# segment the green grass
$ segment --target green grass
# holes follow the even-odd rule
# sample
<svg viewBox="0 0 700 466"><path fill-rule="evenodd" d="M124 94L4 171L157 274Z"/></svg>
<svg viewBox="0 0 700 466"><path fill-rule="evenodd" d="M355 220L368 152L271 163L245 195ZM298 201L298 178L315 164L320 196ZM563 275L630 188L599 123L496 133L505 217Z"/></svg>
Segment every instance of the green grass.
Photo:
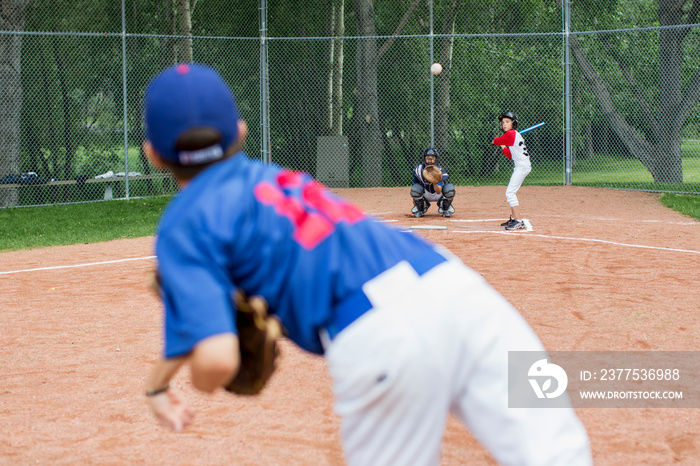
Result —
<svg viewBox="0 0 700 466"><path fill-rule="evenodd" d="M681 149L683 156L696 156L700 155L700 140L696 139L684 139L681 143Z"/></svg>
<svg viewBox="0 0 700 466"><path fill-rule="evenodd" d="M143 237L153 235L160 216L171 197L157 197L153 198L124 201L114 201L45 207L0 209L0 251L4 251L82 243L92 243L124 238Z"/></svg>
<svg viewBox="0 0 700 466"><path fill-rule="evenodd" d="M668 193L661 196L660 201L663 205L671 209L694 218L700 221L700 196L694 195L668 194Z"/></svg>

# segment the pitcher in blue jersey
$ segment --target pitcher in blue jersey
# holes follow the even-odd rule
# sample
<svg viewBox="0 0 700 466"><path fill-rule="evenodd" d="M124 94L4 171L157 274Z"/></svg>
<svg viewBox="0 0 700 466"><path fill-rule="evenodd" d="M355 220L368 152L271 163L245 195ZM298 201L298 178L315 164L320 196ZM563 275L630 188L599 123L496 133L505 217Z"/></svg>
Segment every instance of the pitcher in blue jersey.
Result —
<svg viewBox="0 0 700 466"><path fill-rule="evenodd" d="M178 431L193 423L193 411L181 394L168 383L183 365L189 365L193 386L210 393L227 384L238 372L236 310L230 296L236 289L265 298L286 329L290 339L306 351L324 355L332 379L346 462L352 465L434 465L440 462L441 444L448 414L455 413L501 464L591 464L587 433L572 409L508 409L507 359L509 350L543 350L542 345L516 310L475 272L447 252L417 236L383 224L306 175L250 159L241 151L247 132L228 87L213 69L197 64L181 64L165 70L150 83L145 98L146 134L143 149L155 166L169 168L182 189L162 216L157 232L156 251L165 316L163 354L153 368L146 384L149 406L162 424ZM438 300L419 290L442 290Z"/></svg>

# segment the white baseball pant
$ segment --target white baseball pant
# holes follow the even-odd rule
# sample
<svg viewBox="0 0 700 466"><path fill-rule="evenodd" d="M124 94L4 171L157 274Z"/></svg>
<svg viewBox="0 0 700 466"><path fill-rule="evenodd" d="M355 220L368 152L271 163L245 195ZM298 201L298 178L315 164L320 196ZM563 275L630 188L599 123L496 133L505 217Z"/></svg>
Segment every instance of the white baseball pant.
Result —
<svg viewBox="0 0 700 466"><path fill-rule="evenodd" d="M427 201L431 202L435 202L441 199L443 196L440 192L440 194L435 193L431 193L426 190L423 195L423 196Z"/></svg>
<svg viewBox="0 0 700 466"><path fill-rule="evenodd" d="M525 165L523 166L515 166L508 185L506 191L506 197L507 201L511 207L515 207L519 205L516 193L518 191L527 175L530 173L532 168L531 165Z"/></svg>
<svg viewBox="0 0 700 466"><path fill-rule="evenodd" d="M501 465L592 465L589 440L585 429L571 408L528 409L508 408L508 351L543 351L541 343L519 313L478 274L457 260L450 260L435 267L420 277L406 261L401 263L362 286L374 307L337 335L325 352L336 398L335 409L341 418L341 433L346 460L349 465L438 465L446 422L449 413L456 415ZM435 298L434 290L440 290L439 299Z"/></svg>

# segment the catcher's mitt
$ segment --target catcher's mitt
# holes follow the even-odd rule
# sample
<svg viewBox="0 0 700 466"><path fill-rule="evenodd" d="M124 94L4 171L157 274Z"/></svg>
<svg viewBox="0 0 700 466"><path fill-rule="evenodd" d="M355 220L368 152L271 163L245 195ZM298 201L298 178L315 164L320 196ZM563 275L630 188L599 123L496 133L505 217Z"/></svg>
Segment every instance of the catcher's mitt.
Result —
<svg viewBox="0 0 700 466"><path fill-rule="evenodd" d="M423 178L429 182L434 184L442 181L442 171L437 166L433 165L429 165L424 168L423 173Z"/></svg>
<svg viewBox="0 0 700 466"><path fill-rule="evenodd" d="M282 327L280 321L274 316L268 316L268 305L264 298L257 296L248 297L239 290L235 292L234 300L237 310L236 324L238 331L240 351L240 367L238 373L225 388L227 391L241 395L255 395L260 393L271 376L275 369L276 358L280 355L276 340L282 335Z"/></svg>

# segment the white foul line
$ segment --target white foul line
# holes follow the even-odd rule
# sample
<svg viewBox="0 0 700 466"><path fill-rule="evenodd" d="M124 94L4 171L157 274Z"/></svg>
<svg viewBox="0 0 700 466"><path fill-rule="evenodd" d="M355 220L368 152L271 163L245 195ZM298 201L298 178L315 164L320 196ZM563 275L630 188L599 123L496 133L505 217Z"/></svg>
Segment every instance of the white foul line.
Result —
<svg viewBox="0 0 700 466"><path fill-rule="evenodd" d="M131 261L153 259L157 256L146 256L144 257L132 258L115 260L82 264L78 264L59 266L46 267L31 269L27 269L11 271L0 272L0 275L39 271L61 269L74 268L117 263Z"/></svg>
<svg viewBox="0 0 700 466"><path fill-rule="evenodd" d="M516 231L479 231L457 230L452 230L453 233L481 233L505 235L523 237L540 237L544 238L568 240L590 242L594 242L622 246L638 248L690 253L695 254L700 254L700 251L682 249L640 245L603 240L587 238L567 237L548 235L529 233L526 235L518 235Z"/></svg>
<svg viewBox="0 0 700 466"><path fill-rule="evenodd" d="M450 222L466 222L470 223L475 222L502 222L503 220L499 218L497 219L454 219L450 218Z"/></svg>
<svg viewBox="0 0 700 466"><path fill-rule="evenodd" d="M682 249L640 245L588 238L571 237L567 237L529 233L526 235L518 235L516 231L494 231L488 230L484 231L452 230L451 233L480 234L493 234L526 237L539 237L552 239L571 240L575 241L592 242L637 248L689 253L696 254L700 254L700 251ZM0 275L49 270L63 269L101 265L140 260L154 259L157 256L146 256L143 257L115 260L82 264L46 267L39 268L0 272ZM532 227L529 221L526 221L527 231L531 233ZM406 232L411 230L400 230Z"/></svg>

